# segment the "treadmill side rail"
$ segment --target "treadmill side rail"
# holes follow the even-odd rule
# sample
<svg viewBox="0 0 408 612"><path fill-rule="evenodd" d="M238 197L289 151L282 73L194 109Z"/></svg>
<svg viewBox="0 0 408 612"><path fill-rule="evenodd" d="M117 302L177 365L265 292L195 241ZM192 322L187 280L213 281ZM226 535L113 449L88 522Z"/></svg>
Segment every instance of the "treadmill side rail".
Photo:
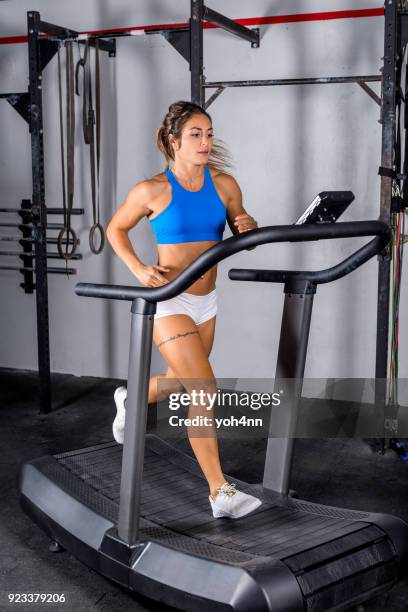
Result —
<svg viewBox="0 0 408 612"><path fill-rule="evenodd" d="M175 550L155 542L149 542L135 562L130 575L130 587L134 590L142 593L149 597L161 600L161 594L167 605L171 605L187 611L198 610L240 612L305 612L302 593L295 577L283 563L278 561L269 570L263 582L261 569L259 577L257 570L252 575L242 567L211 561L202 557L198 557Z"/></svg>
<svg viewBox="0 0 408 612"><path fill-rule="evenodd" d="M30 500L30 507L35 507L39 513L46 513L50 519L58 524L63 525L65 530L91 548L98 550L100 546L106 531L115 524L91 508L83 501L72 496L70 492L64 491L63 487L52 480L33 464L24 464L21 469L20 476L20 489L21 503L26 511L27 500ZM49 458L52 466L52 461L59 467L55 459ZM53 533L48 530L49 535L53 537ZM58 542L64 547L64 542Z"/></svg>

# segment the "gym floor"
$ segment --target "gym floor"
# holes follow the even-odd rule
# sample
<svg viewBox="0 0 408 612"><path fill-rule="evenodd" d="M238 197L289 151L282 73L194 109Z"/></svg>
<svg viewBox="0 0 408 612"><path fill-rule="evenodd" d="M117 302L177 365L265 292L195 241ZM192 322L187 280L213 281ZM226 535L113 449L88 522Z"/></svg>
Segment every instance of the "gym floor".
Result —
<svg viewBox="0 0 408 612"><path fill-rule="evenodd" d="M112 440L111 423L114 415L113 390L124 381L65 375L52 375L54 412L49 415L38 415L38 389L36 373L2 369L0 373L1 407L0 443L2 451L0 465L0 610L73 610L83 612L92 610L118 612L149 610L156 611L171 610L161 604L130 595L124 590L90 570L68 553L53 553L49 551L49 539L20 511L17 495L17 476L20 463L33 458ZM304 499L347 508L394 514L408 521L408 493L407 480L408 466L389 451L383 456L373 453L364 441L351 439L299 440L296 445L292 485ZM236 441L220 439L223 472L250 482L258 482L262 479L265 440ZM405 612L408 607L408 579L397 585L387 594L358 608L367 612ZM7 602L10 593L65 593L66 604L12 605ZM172 440L177 446L191 453L188 439Z"/></svg>

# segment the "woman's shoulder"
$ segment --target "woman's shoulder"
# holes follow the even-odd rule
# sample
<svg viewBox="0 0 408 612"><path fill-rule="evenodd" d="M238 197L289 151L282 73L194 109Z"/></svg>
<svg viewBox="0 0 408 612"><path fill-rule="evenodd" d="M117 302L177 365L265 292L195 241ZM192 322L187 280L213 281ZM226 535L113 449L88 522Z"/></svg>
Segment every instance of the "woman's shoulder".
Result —
<svg viewBox="0 0 408 612"><path fill-rule="evenodd" d="M162 172L155 175L149 179L150 184L152 189L162 189L170 184L169 183L169 182L165 172Z"/></svg>
<svg viewBox="0 0 408 612"><path fill-rule="evenodd" d="M157 197L167 189L169 184L165 173L163 172L149 178L140 181L134 186L138 191L143 193L148 199L152 199Z"/></svg>
<svg viewBox="0 0 408 612"><path fill-rule="evenodd" d="M208 168L210 172L212 178L216 186L229 193L234 194L238 190L240 190L238 183L232 175L209 166Z"/></svg>

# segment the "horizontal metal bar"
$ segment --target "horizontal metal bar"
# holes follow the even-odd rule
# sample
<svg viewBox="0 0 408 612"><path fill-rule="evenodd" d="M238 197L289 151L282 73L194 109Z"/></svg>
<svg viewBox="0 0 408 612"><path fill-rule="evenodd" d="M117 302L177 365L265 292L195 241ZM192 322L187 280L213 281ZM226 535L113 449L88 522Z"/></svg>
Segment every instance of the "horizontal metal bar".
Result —
<svg viewBox="0 0 408 612"><path fill-rule="evenodd" d="M25 211L21 211L23 210L19 208L0 208L0 213L14 213L19 214L23 212L26 214L30 214L30 212L29 210Z"/></svg>
<svg viewBox="0 0 408 612"><path fill-rule="evenodd" d="M74 36L67 34L69 35L48 36L46 40L57 41L67 41L77 42L81 44L88 43L91 47L95 47L95 40L98 39L99 41L99 50L102 51L108 52L111 57L116 54L116 42L114 38L110 36L110 40L106 40L106 36L98 35L95 36L86 34L79 34Z"/></svg>
<svg viewBox="0 0 408 612"><path fill-rule="evenodd" d="M46 240L47 244L58 244L58 240L57 238L53 238L47 237ZM78 237L76 240L76 244L78 245L80 244L80 240ZM70 244L74 243L73 242L70 238L69 243ZM66 242L65 238L62 242L64 245Z"/></svg>
<svg viewBox="0 0 408 612"><path fill-rule="evenodd" d="M0 256L15 257L23 257L21 256L27 257L34 258L34 252L30 253L25 253L9 251L1 251L0 249Z"/></svg>
<svg viewBox="0 0 408 612"><path fill-rule="evenodd" d="M47 223L46 225L46 229L51 230L60 230L64 228L64 225L60 223Z"/></svg>
<svg viewBox="0 0 408 612"><path fill-rule="evenodd" d="M23 215L32 215L31 209L25 209L8 207L4 208L0 208L0 213L11 213ZM47 207L46 211L48 215L49 214L54 215L64 214L63 208L53 208ZM84 215L84 208L73 208L70 213L72 215Z"/></svg>
<svg viewBox="0 0 408 612"><path fill-rule="evenodd" d="M30 224L26 224L20 223L22 224L14 223L0 223L0 227L15 228L28 229L34 227Z"/></svg>
<svg viewBox="0 0 408 612"><path fill-rule="evenodd" d="M355 9L335 11L330 11L310 13L293 13L285 15L274 15L234 19L235 22L245 26L255 26L274 25L288 23L296 23L334 20L355 19L378 17L384 17L384 7L375 7L366 9ZM189 24L185 22L183 23L175 23L148 25L129 26L125 27L84 32L79 33L82 35L89 34L95 37L114 37L134 35L138 31L142 34L159 33L162 31L171 29L183 31L189 29ZM0 37L0 45L5 44L19 44L27 42L27 35L18 35L16 36ZM203 29L210 29L218 27L208 22L203 24Z"/></svg>
<svg viewBox="0 0 408 612"><path fill-rule="evenodd" d="M61 274L76 275L77 270L73 268L63 268L47 267L47 272L51 274ZM35 273L35 269L33 268L22 267L12 266L6 266L0 265L0 270L11 271L18 271L22 273Z"/></svg>
<svg viewBox="0 0 408 612"><path fill-rule="evenodd" d="M259 30L252 30L240 24L209 8L204 5L203 19L214 24L231 33L252 43L256 46L259 46Z"/></svg>
<svg viewBox="0 0 408 612"><path fill-rule="evenodd" d="M56 215L61 214L63 216L64 212L63 208L53 208L48 207L46 208L46 212L47 214ZM74 208L70 211L70 215L83 215L84 213L84 208Z"/></svg>
<svg viewBox="0 0 408 612"><path fill-rule="evenodd" d="M271 86L313 84L355 83L366 82L378 82L382 79L381 75L368 75L364 76L334 77L308 78L284 79L254 80L205 82L203 86L208 89L213 88L238 87L265 86Z"/></svg>
<svg viewBox="0 0 408 612"><path fill-rule="evenodd" d="M57 259L61 260L62 259L59 254L60 253L47 253L46 255L47 259ZM76 253L71 256L70 255L70 260L82 260L83 256L79 253Z"/></svg>
<svg viewBox="0 0 408 612"><path fill-rule="evenodd" d="M0 98L4 98L6 99L10 97L11 96L17 96L19 97L24 95L28 92L16 92L18 93L13 92L11 93L0 93Z"/></svg>
<svg viewBox="0 0 408 612"><path fill-rule="evenodd" d="M191 32L189 26L185 27L184 26L178 27L168 26L170 27L158 27L152 26L151 28L141 31L136 30L132 30L125 35L140 35L141 33L145 35L162 34L168 32L187 33ZM203 24L203 28L205 28L205 24Z"/></svg>
<svg viewBox="0 0 408 612"><path fill-rule="evenodd" d="M77 37L80 33L76 31L68 28L63 27L47 22L41 20L39 23L39 29L38 27L39 32L50 35L56 37Z"/></svg>
<svg viewBox="0 0 408 612"><path fill-rule="evenodd" d="M47 273L52 274L61 274L76 275L77 273L77 269L73 268L52 267L47 267Z"/></svg>
<svg viewBox="0 0 408 612"><path fill-rule="evenodd" d="M28 224L24 223L0 223L0 228L3 227L13 228L26 229L31 229L35 226L31 223ZM53 230L60 230L64 228L64 225L60 223L50 223L46 225L46 229Z"/></svg>
<svg viewBox="0 0 408 612"><path fill-rule="evenodd" d="M25 252L5 251L0 251L0 256L20 257L21 259L28 258L34 259L36 253L32 252L23 253ZM59 253L47 253L46 255L47 259L56 259L61 260ZM82 260L83 256L79 253L75 253L70 259L75 260Z"/></svg>
<svg viewBox="0 0 408 612"><path fill-rule="evenodd" d="M22 242L34 243L36 239L29 237L25 238L5 236L0 236L0 242L15 242L24 243ZM47 245L48 244L58 244L58 239L53 237L51 238L46 238ZM73 243L73 239L69 239L69 244ZM80 240L78 238L75 243L80 244ZM66 240L61 241L65 244Z"/></svg>

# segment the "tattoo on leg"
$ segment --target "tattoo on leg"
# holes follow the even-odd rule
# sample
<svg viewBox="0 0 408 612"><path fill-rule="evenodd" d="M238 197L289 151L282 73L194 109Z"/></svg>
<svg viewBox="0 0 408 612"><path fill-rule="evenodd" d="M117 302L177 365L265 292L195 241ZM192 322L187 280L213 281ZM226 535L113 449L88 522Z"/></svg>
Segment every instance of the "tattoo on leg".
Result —
<svg viewBox="0 0 408 612"><path fill-rule="evenodd" d="M169 341L182 337L193 334L197 334L200 332L196 331L188 331L190 332L180 333L179 333L174 336L170 337L167 339L161 342L157 345L157 349L158 348L163 344Z"/></svg>

